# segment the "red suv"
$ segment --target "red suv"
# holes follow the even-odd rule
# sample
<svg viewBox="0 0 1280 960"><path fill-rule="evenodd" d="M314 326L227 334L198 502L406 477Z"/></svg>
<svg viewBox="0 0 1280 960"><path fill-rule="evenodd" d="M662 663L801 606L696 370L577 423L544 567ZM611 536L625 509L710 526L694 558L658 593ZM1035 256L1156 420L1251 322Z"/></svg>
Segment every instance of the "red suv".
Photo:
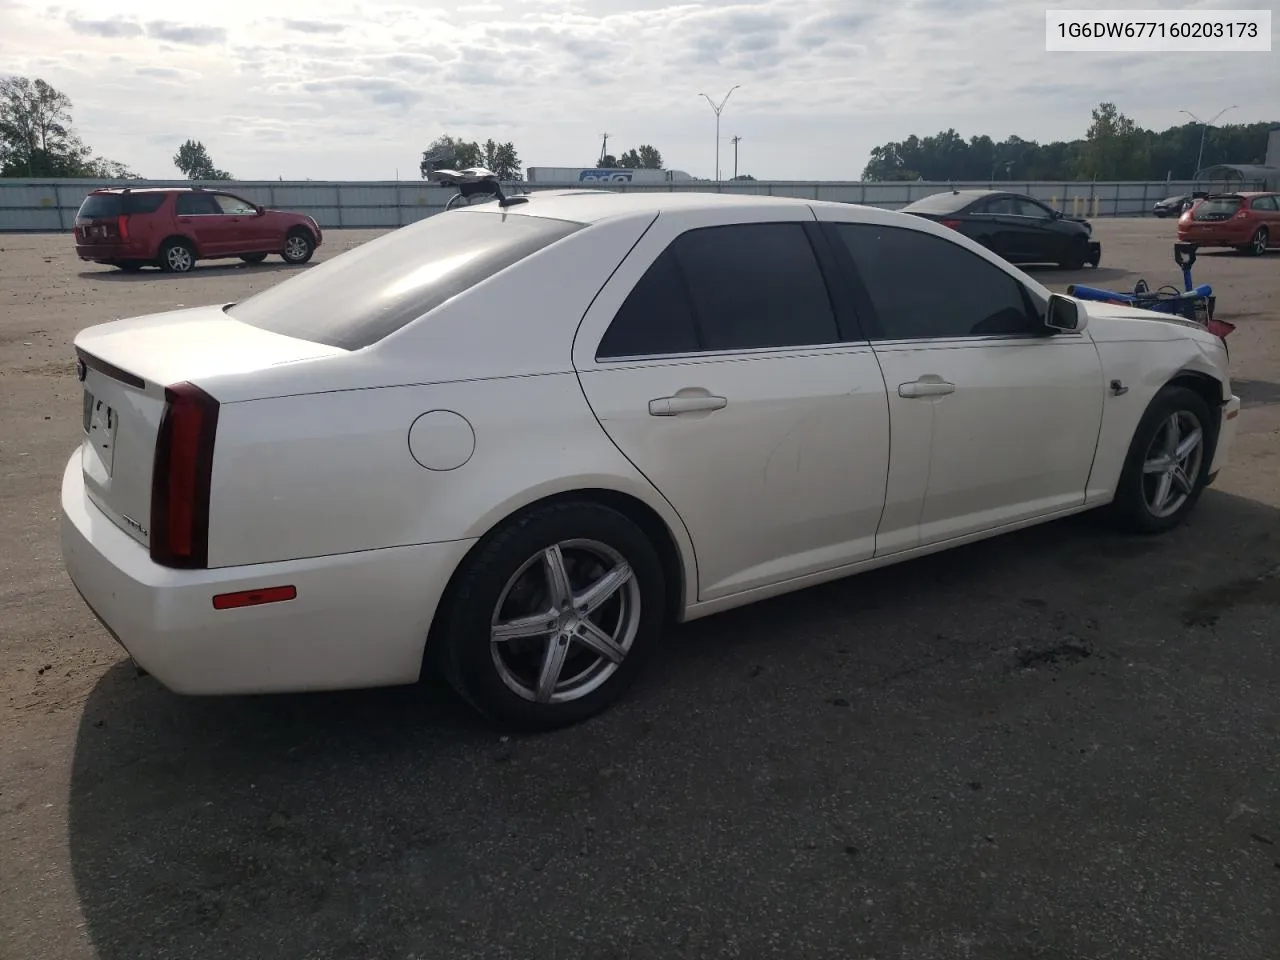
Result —
<svg viewBox="0 0 1280 960"><path fill-rule="evenodd" d="M123 188L96 189L86 197L76 215L74 231L77 256L82 260L110 264L132 273L151 263L168 272L190 272L197 260L238 257L248 263L260 263L270 254L278 254L290 265L308 262L323 238L315 219L301 214L266 209L227 192L202 188Z"/></svg>
<svg viewBox="0 0 1280 960"><path fill-rule="evenodd" d="M1241 252L1261 256L1271 247L1280 247L1280 194L1269 192L1242 192L1211 194L1181 214L1177 228L1177 241L1212 247L1232 247Z"/></svg>

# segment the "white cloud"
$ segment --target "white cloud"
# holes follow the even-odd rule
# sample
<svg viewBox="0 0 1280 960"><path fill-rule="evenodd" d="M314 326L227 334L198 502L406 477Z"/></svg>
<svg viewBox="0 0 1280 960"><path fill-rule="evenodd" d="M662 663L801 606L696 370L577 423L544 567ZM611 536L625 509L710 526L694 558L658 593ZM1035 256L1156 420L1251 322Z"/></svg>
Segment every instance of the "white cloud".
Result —
<svg viewBox="0 0 1280 960"><path fill-rule="evenodd" d="M435 0L431 9L403 1L316 0L292 17L240 0L174 11L168 0L63 1L54 13L30 0L0 0L5 10L0 59L7 71L41 77L72 97L76 126L96 150L157 178L174 175L170 157L187 136L204 141L217 164L243 177L381 178L414 177L422 148L439 133L514 141L526 165L590 164L599 151L599 133L609 130L611 149L652 142L673 167L704 176L712 174L714 117L699 92L718 98L739 83L721 118L722 168L732 164L729 136L741 135L741 169L761 178L856 179L875 144L955 127L962 135L1021 136L1042 141L1083 136L1092 106L1108 98L1144 126L1159 128L1181 122L1181 107L1209 116L1228 103L1240 105L1223 120L1280 120L1280 78L1274 55L1046 54L1043 7L1020 0L762 0L724 3L671 0ZM1180 6L1236 7L1239 0L1189 0ZM1076 0L1072 7L1113 7L1114 3ZM1130 0L1124 6L1157 7L1155 0Z"/></svg>

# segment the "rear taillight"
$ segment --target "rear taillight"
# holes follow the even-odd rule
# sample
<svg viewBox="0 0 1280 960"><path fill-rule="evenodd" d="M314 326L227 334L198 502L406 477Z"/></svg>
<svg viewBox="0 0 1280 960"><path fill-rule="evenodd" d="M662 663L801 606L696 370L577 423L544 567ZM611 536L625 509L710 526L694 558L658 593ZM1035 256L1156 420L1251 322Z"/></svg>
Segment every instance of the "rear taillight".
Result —
<svg viewBox="0 0 1280 960"><path fill-rule="evenodd" d="M958 229L962 226L962 221L953 219L943 219L941 222L942 225L952 229Z"/></svg>
<svg viewBox="0 0 1280 960"><path fill-rule="evenodd" d="M1246 209L1241 209L1234 214L1233 219L1247 219L1249 215L1249 211Z"/></svg>
<svg viewBox="0 0 1280 960"><path fill-rule="evenodd" d="M204 568L208 561L208 535L212 464L219 408L218 402L198 387L184 382L165 388L166 404L158 432L152 484L150 554L153 561L164 566L180 568Z"/></svg>
<svg viewBox="0 0 1280 960"><path fill-rule="evenodd" d="M129 239L128 222L128 215L122 214L117 217L117 231L120 239L125 240Z"/></svg>

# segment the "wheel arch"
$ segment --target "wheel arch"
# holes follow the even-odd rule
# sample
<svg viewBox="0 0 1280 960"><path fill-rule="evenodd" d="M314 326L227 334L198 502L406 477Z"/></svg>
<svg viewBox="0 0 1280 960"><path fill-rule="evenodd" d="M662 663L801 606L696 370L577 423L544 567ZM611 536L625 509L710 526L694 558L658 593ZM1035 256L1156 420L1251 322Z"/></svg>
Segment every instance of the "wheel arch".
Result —
<svg viewBox="0 0 1280 960"><path fill-rule="evenodd" d="M164 235L156 247L156 257L159 258L166 246L172 242L179 242L185 244L193 250L197 258L202 257L202 252L198 243L192 237L179 233L170 233Z"/></svg>
<svg viewBox="0 0 1280 960"><path fill-rule="evenodd" d="M439 632L443 618L441 614L448 606L462 572L468 563L498 532L515 519L549 505L576 501L599 504L621 513L637 525L655 547L663 570L666 599L665 619L671 623L682 616L692 591L696 590L694 559L690 553L687 559L684 544L657 510L637 496L615 489L595 485L564 490L542 496L509 510L489 526L460 560L452 573L435 609L425 642L424 666L439 646Z"/></svg>

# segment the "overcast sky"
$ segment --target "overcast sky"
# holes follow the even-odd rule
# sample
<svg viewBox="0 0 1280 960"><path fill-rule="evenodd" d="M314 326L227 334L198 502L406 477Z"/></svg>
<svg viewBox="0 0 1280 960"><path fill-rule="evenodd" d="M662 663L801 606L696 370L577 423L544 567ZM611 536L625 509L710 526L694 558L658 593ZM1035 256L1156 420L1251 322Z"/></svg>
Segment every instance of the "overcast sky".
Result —
<svg viewBox="0 0 1280 960"><path fill-rule="evenodd" d="M324 0L287 4L226 0L204 4L175 4L167 0L65 0L51 7L30 0L0 0L0 69L46 80L73 99L75 127L98 152L155 179L178 175L170 158L187 137L204 141L217 165L244 179L416 179L422 148L442 131L470 139L512 140L525 166L592 166L607 131L612 152L648 142L660 148L667 166L709 178L714 171L714 115L700 92L718 99L739 83L722 114L721 168L732 176L732 136L741 135L739 171L764 179L856 179L877 144L954 127L962 136L1014 134L1043 141L1084 136L1092 106L1108 98L1143 126L1160 129L1184 120L1180 107L1206 118L1235 103L1222 121L1280 120L1280 17L1273 17L1273 53L1196 55L1045 53L1044 3L1031 0L766 0L742 4L623 0L494 0L490 2ZM1178 8L1274 7L1274 0L1180 0ZM1074 0L1054 5L1075 8L1164 6L1142 0L1105 3ZM1205 162L1247 159L1211 156Z"/></svg>

